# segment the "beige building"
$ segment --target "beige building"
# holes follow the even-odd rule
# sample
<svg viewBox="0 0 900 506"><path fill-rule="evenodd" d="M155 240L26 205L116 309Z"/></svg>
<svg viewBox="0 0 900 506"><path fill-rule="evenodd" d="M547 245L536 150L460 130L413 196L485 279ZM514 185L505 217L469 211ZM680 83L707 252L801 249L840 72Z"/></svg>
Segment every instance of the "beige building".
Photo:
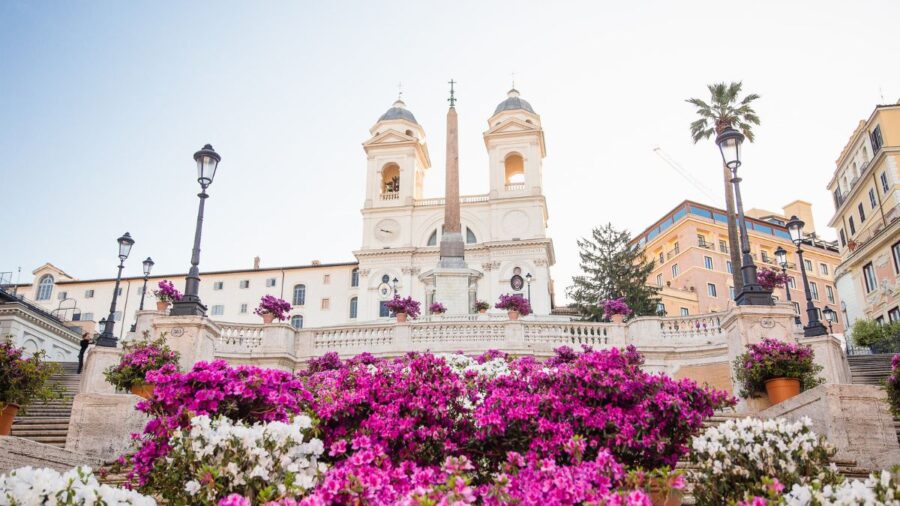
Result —
<svg viewBox="0 0 900 506"><path fill-rule="evenodd" d="M661 287L659 311L669 315L684 316L724 311L735 306L732 269L727 238L727 218L724 210L690 201L684 201L658 221L635 237L633 242L644 248L645 254L656 262L647 282ZM747 225L752 255L757 266L780 271L781 267L776 263L775 250L780 246L788 251L788 269L790 297L805 326L807 322L805 295L797 262L796 249L785 226L788 215L797 215L806 221L804 255L814 305L821 311L827 306L837 311L841 302L832 274L840 259L836 245L816 239L809 203L796 201L784 207L784 214L755 209L747 211ZM775 289L774 298L786 301L785 289ZM843 333L844 327L840 317L833 329L835 333Z"/></svg>
<svg viewBox="0 0 900 506"><path fill-rule="evenodd" d="M877 321L900 321L900 190L900 170L900 103L893 105L878 105L867 120L861 120L837 160L835 172L827 186L834 199L835 213L828 225L839 231L841 260L836 273L836 282L844 298L844 318L851 322L857 319L873 319Z"/></svg>

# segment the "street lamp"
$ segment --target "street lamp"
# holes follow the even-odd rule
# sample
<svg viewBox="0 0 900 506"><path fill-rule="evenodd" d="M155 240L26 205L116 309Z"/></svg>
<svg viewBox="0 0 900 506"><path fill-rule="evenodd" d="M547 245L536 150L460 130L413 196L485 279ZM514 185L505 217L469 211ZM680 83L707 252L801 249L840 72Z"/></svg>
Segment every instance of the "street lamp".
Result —
<svg viewBox="0 0 900 506"><path fill-rule="evenodd" d="M771 294L759 285L757 279L757 270L750 253L750 248L740 190L741 179L737 176L737 171L741 164L741 145L744 139L744 135L729 126L717 136L716 143L719 147L724 163L732 172L731 182L734 188L741 239L742 261L741 273L743 284L742 291L735 296L736 305L773 305Z"/></svg>
<svg viewBox="0 0 900 506"><path fill-rule="evenodd" d="M836 321L836 312L832 309L827 306L823 310L823 314L828 324L829 335L833 333L832 326Z"/></svg>
<svg viewBox="0 0 900 506"><path fill-rule="evenodd" d="M811 337L825 335L827 332L825 327L818 319L817 311L813 303L806 270L803 258L802 241L803 243L802 230L805 223L793 215L786 225L789 231L792 240L797 247L797 251L807 304L806 310L808 317L808 324L804 328L804 336Z"/></svg>
<svg viewBox="0 0 900 506"><path fill-rule="evenodd" d="M206 144L203 148L195 153L193 157L197 165L198 182L202 188L198 196L200 200L190 267L189 272L186 277L185 292L182 300L174 302L170 314L174 316L206 316L206 307L201 302L199 295L199 267L200 245L205 201L208 197L206 190L212 183L216 172L217 166L221 159L220 155L214 151L210 144Z"/></svg>
<svg viewBox="0 0 900 506"><path fill-rule="evenodd" d="M780 246L774 252L777 263L781 266L783 274L785 278L785 287L786 299L790 304L791 300L790 287L786 271L788 263L787 260L787 251ZM799 315L795 313L795 323L800 326L801 322Z"/></svg>
<svg viewBox="0 0 900 506"><path fill-rule="evenodd" d="M533 277L531 273L527 273L525 278L526 278L528 298L529 304L531 301L531 284Z"/></svg>
<svg viewBox="0 0 900 506"><path fill-rule="evenodd" d="M398 291L397 288L399 281L396 277L394 277L391 282L391 284L393 291L394 295L397 295Z"/></svg>
<svg viewBox="0 0 900 506"><path fill-rule="evenodd" d="M143 262L143 267L144 279L143 286L141 294L142 294L139 307L139 311L143 311L144 307L144 302L148 279L153 265L154 265L152 258L148 257ZM134 332L136 328L136 320L131 327L131 332Z"/></svg>
<svg viewBox="0 0 900 506"><path fill-rule="evenodd" d="M108 318L106 320L103 325L103 330L97 341L97 346L112 347L116 347L117 340L113 333L115 322L114 315L116 311L116 305L122 272L124 267L124 262L127 258L135 241L131 237L127 231L125 234L117 239L119 246L119 255L120 262L118 266L118 271Z"/></svg>

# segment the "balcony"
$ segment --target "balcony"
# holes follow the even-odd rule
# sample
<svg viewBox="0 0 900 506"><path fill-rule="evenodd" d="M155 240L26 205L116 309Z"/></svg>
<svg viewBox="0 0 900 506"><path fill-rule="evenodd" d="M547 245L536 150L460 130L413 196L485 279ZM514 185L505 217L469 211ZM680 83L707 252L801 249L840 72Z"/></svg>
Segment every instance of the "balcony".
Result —
<svg viewBox="0 0 900 506"><path fill-rule="evenodd" d="M715 250L715 247L710 243L703 241L699 241L698 239L698 244L697 242L698 247L711 250Z"/></svg>
<svg viewBox="0 0 900 506"><path fill-rule="evenodd" d="M397 200L399 199L399 193L397 192L389 192L385 193L382 193L380 196L382 201Z"/></svg>
<svg viewBox="0 0 900 506"><path fill-rule="evenodd" d="M525 189L525 183L513 183L509 184L505 184L505 190L508 191L521 191Z"/></svg>

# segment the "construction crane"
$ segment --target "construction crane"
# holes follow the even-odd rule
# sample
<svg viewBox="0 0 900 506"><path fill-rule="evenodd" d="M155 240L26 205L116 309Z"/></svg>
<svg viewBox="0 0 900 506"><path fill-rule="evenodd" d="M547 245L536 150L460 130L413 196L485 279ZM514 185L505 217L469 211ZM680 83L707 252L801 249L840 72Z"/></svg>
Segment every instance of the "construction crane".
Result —
<svg viewBox="0 0 900 506"><path fill-rule="evenodd" d="M652 151L683 177L693 186L701 192L715 204L721 207L723 204L722 196L705 186L700 180L695 177L676 161L672 158L660 147L655 147Z"/></svg>

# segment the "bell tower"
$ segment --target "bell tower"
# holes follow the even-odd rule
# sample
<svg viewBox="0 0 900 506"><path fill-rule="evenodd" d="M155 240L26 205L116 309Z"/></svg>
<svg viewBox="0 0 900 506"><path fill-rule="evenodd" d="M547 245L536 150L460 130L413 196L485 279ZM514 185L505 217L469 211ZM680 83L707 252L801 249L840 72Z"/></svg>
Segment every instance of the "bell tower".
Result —
<svg viewBox="0 0 900 506"><path fill-rule="evenodd" d="M392 207L411 205L415 199L422 199L422 189L425 172L431 165L425 140L425 133L403 101L399 99L379 119L370 130L372 137L362 144L367 156L367 176L365 208Z"/></svg>
<svg viewBox="0 0 900 506"><path fill-rule="evenodd" d="M547 154L539 115L534 111L530 103L520 97L518 90L514 88L509 90L507 98L497 106L494 113L488 120L488 129L483 135L489 157L490 169L490 198L500 198L542 194L542 160Z"/></svg>

